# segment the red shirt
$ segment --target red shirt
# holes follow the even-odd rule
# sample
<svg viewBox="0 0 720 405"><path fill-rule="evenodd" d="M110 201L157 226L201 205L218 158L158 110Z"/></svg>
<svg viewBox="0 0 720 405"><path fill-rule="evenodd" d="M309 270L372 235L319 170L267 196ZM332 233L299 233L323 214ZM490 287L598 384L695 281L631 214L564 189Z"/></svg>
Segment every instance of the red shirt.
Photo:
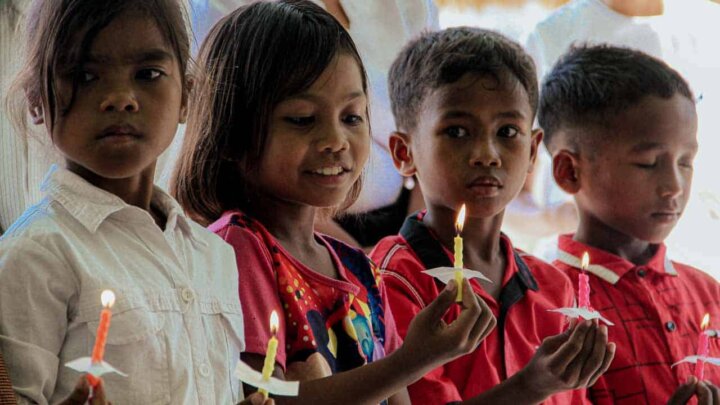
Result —
<svg viewBox="0 0 720 405"><path fill-rule="evenodd" d="M267 344L272 335L269 326L270 313L274 310L281 316L277 334L278 346L276 361L284 368L295 361L305 361L312 353L320 353L327 366L322 368L335 373L351 369L382 358L397 348L401 343L385 298L385 291L377 271L364 253L323 235L316 235L316 239L327 247L339 275L338 279L329 278L307 267L288 253L259 222L238 211L225 214L209 228L232 245L235 249L240 282L239 289L244 315L246 352L265 355Z"/></svg>
<svg viewBox="0 0 720 405"><path fill-rule="evenodd" d="M573 240L571 234L559 237L559 257L555 264L573 280L573 285L577 286L580 258L586 250L589 254L591 264L587 271L590 275L591 305L616 325L608 328L610 341L615 342L617 346L615 357L609 369L588 392L594 404L665 404L678 385L684 382L693 372L694 366L686 362L671 369L670 365L696 352L701 319L706 312L711 315L711 327L720 326L720 285L710 276L694 268L668 260L665 245L660 245L656 254L646 265L636 265L622 258ZM705 379L720 384L720 368L707 364L705 368ZM710 339L710 356L720 356L717 339Z"/></svg>
<svg viewBox="0 0 720 405"><path fill-rule="evenodd" d="M470 399L498 384L524 367L532 357L544 338L561 333L568 323L563 316L546 310L572 306L574 298L571 282L554 267L536 258L514 250L508 238L502 235L500 243L508 259L499 303L494 299L473 279L469 282L476 293L486 301L498 320L498 325L475 351L434 370L407 388L414 404L441 404ZM388 293L388 297L400 335L405 337L410 322L416 314L437 297L444 285L422 272L429 267L452 266L452 255L422 222L422 215L407 218L400 235L383 238L371 253L371 259L379 265ZM584 390L553 395L546 403L566 404L583 402ZM453 306L443 319L449 324L459 316L459 306Z"/></svg>
<svg viewBox="0 0 720 405"><path fill-rule="evenodd" d="M2 355L2 352L0 352L0 405L16 404L17 402L15 398L11 383L6 369Z"/></svg>

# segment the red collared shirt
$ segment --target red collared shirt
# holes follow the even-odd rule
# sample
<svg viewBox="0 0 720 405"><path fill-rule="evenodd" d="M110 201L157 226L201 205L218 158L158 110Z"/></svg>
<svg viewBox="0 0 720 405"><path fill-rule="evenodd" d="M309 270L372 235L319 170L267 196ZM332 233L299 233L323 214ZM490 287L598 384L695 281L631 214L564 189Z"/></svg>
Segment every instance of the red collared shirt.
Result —
<svg viewBox="0 0 720 405"><path fill-rule="evenodd" d="M6 405L13 404L17 403L14 394L4 362L2 355L2 352L0 352L0 405Z"/></svg>
<svg viewBox="0 0 720 405"><path fill-rule="evenodd" d="M537 258L514 251L509 238L502 236L501 244L506 255L508 265L505 271L500 303L493 298L473 279L470 283L476 293L486 301L498 320L498 325L475 351L434 370L407 388L414 404L441 404L470 399L498 384L524 367L529 361L544 338L561 333L568 324L562 316L546 311L549 309L572 306L574 299L571 282L558 270ZM423 225L421 216L406 219L401 235L383 238L371 253L371 258L380 268L387 290L388 298L400 335L404 337L414 316L438 296L444 286L421 271L427 268L451 264L451 252L442 246L429 229ZM552 396L546 403L568 404L583 403L585 394L584 389ZM453 306L443 319L449 324L459 316L459 306Z"/></svg>
<svg viewBox="0 0 720 405"><path fill-rule="evenodd" d="M706 312L711 315L711 327L720 326L720 285L710 276L692 267L671 261L667 258L665 246L660 245L656 254L646 265L636 265L622 258L573 240L571 234L559 237L559 257L554 264L569 275L576 288L580 264L580 258L585 250L589 253L591 264L587 270L590 274L591 306L616 325L608 328L610 341L615 342L617 346L615 357L609 369L588 392L594 404L665 404L678 385L684 382L694 371L693 364L683 363L671 369L672 364L696 352L701 319ZM720 368L710 365L705 365L705 379L720 384ZM720 348L716 339L710 339L710 355L720 357Z"/></svg>

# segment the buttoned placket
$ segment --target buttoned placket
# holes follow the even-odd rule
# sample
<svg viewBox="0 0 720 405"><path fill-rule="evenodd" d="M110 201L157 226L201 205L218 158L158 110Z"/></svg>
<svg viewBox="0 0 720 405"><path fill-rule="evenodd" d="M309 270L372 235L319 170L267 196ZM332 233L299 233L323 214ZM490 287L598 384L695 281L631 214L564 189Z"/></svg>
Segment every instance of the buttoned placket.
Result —
<svg viewBox="0 0 720 405"><path fill-rule="evenodd" d="M637 290L644 292L643 299L648 301L643 306L648 311L652 311L647 314L654 317L651 322L658 324L658 329L662 331L665 345L668 349L673 359L678 359L682 358L687 354L678 353L678 348L683 346L677 343L680 334L677 330L677 320L672 319L670 310L665 306L664 300L656 294L656 289L654 284L656 275L651 272L646 266L637 266L630 271L635 275L634 284ZM679 374L683 368L675 367L673 371L677 384L682 383L683 376Z"/></svg>

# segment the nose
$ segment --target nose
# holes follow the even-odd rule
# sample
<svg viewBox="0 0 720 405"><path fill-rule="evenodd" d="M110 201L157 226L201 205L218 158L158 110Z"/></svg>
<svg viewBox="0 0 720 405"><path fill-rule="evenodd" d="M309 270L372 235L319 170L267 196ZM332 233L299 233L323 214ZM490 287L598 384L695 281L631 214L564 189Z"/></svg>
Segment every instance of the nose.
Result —
<svg viewBox="0 0 720 405"><path fill-rule="evenodd" d="M659 195L666 198L674 198L679 196L683 193L686 180L679 167L672 167L665 171L664 172L658 188Z"/></svg>
<svg viewBox="0 0 720 405"><path fill-rule="evenodd" d="M139 109L139 105L134 93L129 87L118 86L118 87L108 90L103 97L100 107L102 112L137 112Z"/></svg>
<svg viewBox="0 0 720 405"><path fill-rule="evenodd" d="M319 152L328 153L336 153L348 149L349 145L348 137L343 128L341 128L337 125L328 125L321 128L321 135L317 142L317 148Z"/></svg>
<svg viewBox="0 0 720 405"><path fill-rule="evenodd" d="M473 149L470 161L470 165L472 166L501 167L501 159L494 141L493 138L487 139L479 136L477 142L473 145Z"/></svg>

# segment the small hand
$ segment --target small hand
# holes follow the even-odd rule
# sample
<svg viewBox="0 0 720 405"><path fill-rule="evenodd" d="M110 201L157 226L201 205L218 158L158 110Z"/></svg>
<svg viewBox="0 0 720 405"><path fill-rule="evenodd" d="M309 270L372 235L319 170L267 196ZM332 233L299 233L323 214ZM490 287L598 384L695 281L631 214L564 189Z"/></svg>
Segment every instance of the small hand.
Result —
<svg viewBox="0 0 720 405"><path fill-rule="evenodd" d="M236 405L273 405L275 404L273 399L269 398L266 399L261 393L255 392Z"/></svg>
<svg viewBox="0 0 720 405"><path fill-rule="evenodd" d="M90 398L90 385L85 375L83 375L78 382L70 396L63 401L60 405L83 405L87 403L91 405L110 405L113 404L105 399L104 384L103 379L99 379L98 385L93 388L93 396Z"/></svg>
<svg viewBox="0 0 720 405"><path fill-rule="evenodd" d="M587 321L577 323L565 332L545 339L527 366L521 371L524 383L530 392L537 393L541 397L546 397L559 392L592 386L603 373L608 369L615 353L615 343L608 343L607 326L598 324L597 320Z"/></svg>
<svg viewBox="0 0 720 405"><path fill-rule="evenodd" d="M490 309L485 302L474 293L467 280L462 281L463 294L462 309L457 319L448 325L442 319L449 308L455 304L456 291L458 286L452 279L434 301L416 315L410 324L404 343L401 349L411 353L414 360L424 367L431 366L437 367L455 358L473 351L479 344L492 330L496 326L496 321Z"/></svg>
<svg viewBox="0 0 720 405"><path fill-rule="evenodd" d="M698 405L720 405L720 390L718 387L707 381L698 381L696 377L692 376L687 379L687 381L678 387L670 399L668 400L667 405L684 405L693 397L697 397L697 401Z"/></svg>

